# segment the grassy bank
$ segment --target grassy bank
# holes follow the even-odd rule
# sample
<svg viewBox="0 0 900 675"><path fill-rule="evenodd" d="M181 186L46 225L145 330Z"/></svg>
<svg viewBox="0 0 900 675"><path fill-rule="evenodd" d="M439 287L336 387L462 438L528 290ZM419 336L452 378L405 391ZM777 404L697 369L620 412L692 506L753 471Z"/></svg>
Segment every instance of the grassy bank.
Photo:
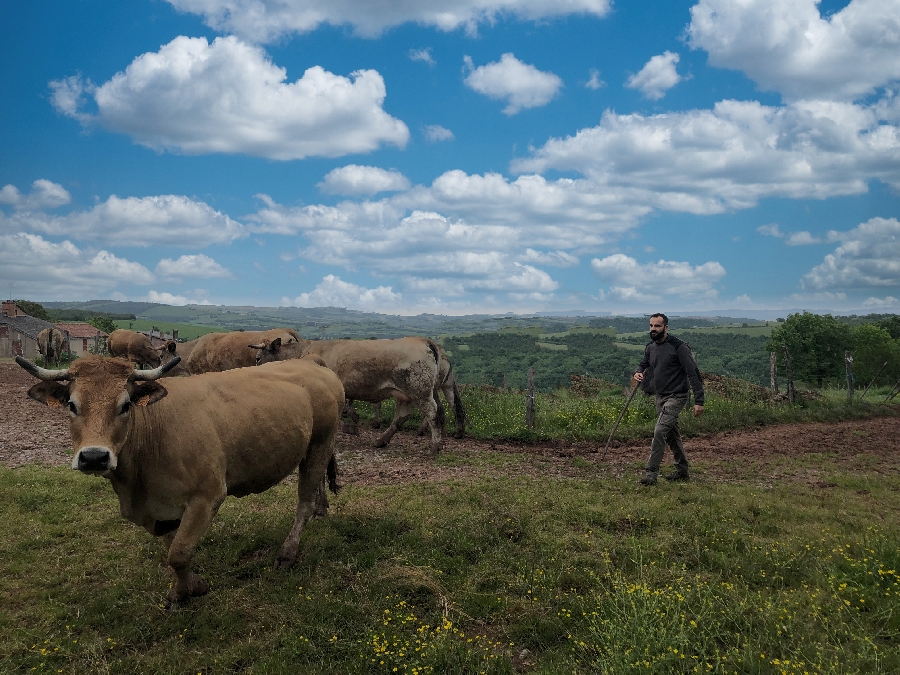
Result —
<svg viewBox="0 0 900 675"><path fill-rule="evenodd" d="M900 558L897 472L824 475L830 489L784 484L769 488L697 482L644 492L630 480L586 478L566 481L484 477L479 480L348 488L335 499L330 516L310 524L301 541L301 560L291 571L273 571L271 563L292 519L294 487L286 483L260 496L227 501L195 557L195 568L211 582L211 593L172 613L160 608L169 580L159 543L118 516L118 506L107 483L66 470L28 467L0 472L0 597L0 672L212 674L377 673L894 673L900 671ZM807 456L796 460L822 469L821 457ZM435 461L453 463L461 460L448 454Z"/></svg>

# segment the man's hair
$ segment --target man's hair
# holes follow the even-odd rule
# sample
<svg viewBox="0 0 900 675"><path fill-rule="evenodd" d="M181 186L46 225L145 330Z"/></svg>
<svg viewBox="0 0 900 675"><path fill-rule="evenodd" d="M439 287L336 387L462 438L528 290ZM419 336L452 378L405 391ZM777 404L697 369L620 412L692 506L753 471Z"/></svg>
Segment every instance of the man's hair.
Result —
<svg viewBox="0 0 900 675"><path fill-rule="evenodd" d="M665 314L661 313L655 313L650 316L651 320L653 318L658 317L662 318L664 326L668 326L668 318Z"/></svg>

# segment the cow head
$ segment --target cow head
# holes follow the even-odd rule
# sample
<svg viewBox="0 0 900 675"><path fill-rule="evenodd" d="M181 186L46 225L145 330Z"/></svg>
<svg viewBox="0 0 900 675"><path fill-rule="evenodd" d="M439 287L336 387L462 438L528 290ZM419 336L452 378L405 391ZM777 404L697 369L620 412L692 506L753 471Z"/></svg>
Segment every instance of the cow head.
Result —
<svg viewBox="0 0 900 675"><path fill-rule="evenodd" d="M249 348L258 350L256 356L256 364L260 365L274 361L279 360L279 355L282 345L282 339L279 337L273 340L254 345L248 345Z"/></svg>
<svg viewBox="0 0 900 675"><path fill-rule="evenodd" d="M79 359L68 369L50 370L38 367L21 357L16 358L17 363L42 381L29 389L28 397L52 407L65 407L69 410L71 436L75 453L71 467L86 473L101 475L116 469L118 462L118 454L126 440L130 429L134 406L147 406L166 396L167 390L155 380L181 361L177 357L161 367L151 370L139 370L127 361L105 357L93 356Z"/></svg>

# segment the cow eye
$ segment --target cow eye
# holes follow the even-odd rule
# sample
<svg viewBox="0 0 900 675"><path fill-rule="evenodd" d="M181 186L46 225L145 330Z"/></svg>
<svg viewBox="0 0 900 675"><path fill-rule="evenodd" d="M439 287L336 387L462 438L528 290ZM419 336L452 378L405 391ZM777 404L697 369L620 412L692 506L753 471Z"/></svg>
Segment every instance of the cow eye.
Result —
<svg viewBox="0 0 900 675"><path fill-rule="evenodd" d="M70 401L68 403L68 408L72 415L77 415L77 408L74 402Z"/></svg>

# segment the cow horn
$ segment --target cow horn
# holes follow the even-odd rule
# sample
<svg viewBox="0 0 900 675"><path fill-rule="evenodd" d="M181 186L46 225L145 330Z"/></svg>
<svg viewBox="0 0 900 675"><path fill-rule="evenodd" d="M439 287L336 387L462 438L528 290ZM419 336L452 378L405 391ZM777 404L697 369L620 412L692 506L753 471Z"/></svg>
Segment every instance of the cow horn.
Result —
<svg viewBox="0 0 900 675"><path fill-rule="evenodd" d="M45 369L41 367L37 366L21 356L15 356L16 362L27 371L36 377L44 381L57 380L64 380L69 379L69 369L53 370Z"/></svg>
<svg viewBox="0 0 900 675"><path fill-rule="evenodd" d="M149 381L156 380L180 363L181 357L176 357L157 368L149 370L140 370L136 368L130 378L133 381Z"/></svg>

